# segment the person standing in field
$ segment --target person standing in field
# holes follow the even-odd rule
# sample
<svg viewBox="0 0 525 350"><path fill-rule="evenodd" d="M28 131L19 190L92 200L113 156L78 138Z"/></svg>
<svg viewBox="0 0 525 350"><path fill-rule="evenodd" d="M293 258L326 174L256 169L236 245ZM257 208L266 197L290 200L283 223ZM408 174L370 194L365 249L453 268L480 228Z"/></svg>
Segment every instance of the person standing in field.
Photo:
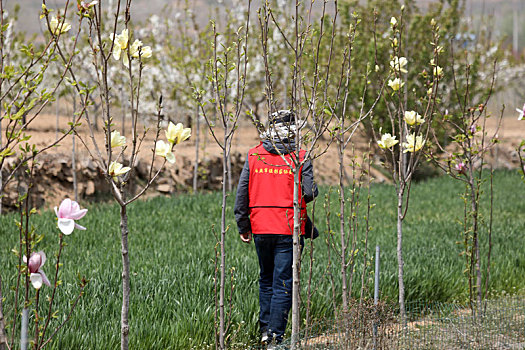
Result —
<svg viewBox="0 0 525 350"><path fill-rule="evenodd" d="M237 190L234 212L241 240L246 243L250 243L253 237L260 267L259 290L259 324L261 335L261 342L265 344L279 344L283 339L292 302L293 220L293 197L294 175L288 164L292 164L291 159L298 156L302 160L306 152L302 150L296 155L295 144L296 126L294 113L289 110L281 110L271 115L268 130L260 135L263 142L250 150L241 173ZM305 234L314 238L319 234L306 214L306 204L314 199L318 192L313 175L313 167L311 161L307 160L300 170L301 184L300 188L301 218L301 248L304 244L303 238Z"/></svg>

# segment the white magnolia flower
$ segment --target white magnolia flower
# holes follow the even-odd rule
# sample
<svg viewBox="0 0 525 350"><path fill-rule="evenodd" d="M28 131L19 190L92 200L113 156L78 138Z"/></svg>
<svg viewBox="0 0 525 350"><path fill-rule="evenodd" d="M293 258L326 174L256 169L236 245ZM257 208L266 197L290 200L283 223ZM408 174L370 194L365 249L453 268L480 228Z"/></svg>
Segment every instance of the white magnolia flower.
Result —
<svg viewBox="0 0 525 350"><path fill-rule="evenodd" d="M378 141L379 148L380 147L384 149L389 149L400 141L396 140L396 136L392 136L390 133L386 133L384 134L383 134L380 141Z"/></svg>
<svg viewBox="0 0 525 350"><path fill-rule="evenodd" d="M128 167L124 167L121 163L114 161L110 164L108 171L108 174L113 177L114 180L117 181L119 176L126 174L132 168Z"/></svg>
<svg viewBox="0 0 525 350"><path fill-rule="evenodd" d="M425 121L423 117L415 111L405 111L404 115L404 119L407 124L412 126L413 125L417 124L417 125L421 124Z"/></svg>
<svg viewBox="0 0 525 350"><path fill-rule="evenodd" d="M56 19L58 18L53 16L49 23L49 28L51 32L55 35L61 34L66 32L70 30L71 29L71 25L62 18L58 19Z"/></svg>
<svg viewBox="0 0 525 350"><path fill-rule="evenodd" d="M155 151L156 155L163 157L169 162L173 164L174 162L175 164L175 156L171 151L172 147L172 143L167 143L162 140L160 140L156 142Z"/></svg>
<svg viewBox="0 0 525 350"><path fill-rule="evenodd" d="M397 91L402 87L404 86L404 82L403 82L398 78L393 79L395 80L390 80L388 81L388 85L393 91Z"/></svg>
<svg viewBox="0 0 525 350"><path fill-rule="evenodd" d="M122 51L127 49L128 45L129 38L129 34L128 29L124 29L121 33L115 37L114 45L112 55L113 53L113 58L116 60L120 60L121 55Z"/></svg>
<svg viewBox="0 0 525 350"><path fill-rule="evenodd" d="M406 66L408 62L406 58L404 57L399 57L395 56L390 62L390 67L391 65L392 70L401 72L402 73L407 73Z"/></svg>
<svg viewBox="0 0 525 350"><path fill-rule="evenodd" d="M121 133L115 130L111 133L111 147L113 148L120 147L124 147L126 143L126 137L119 134Z"/></svg>
<svg viewBox="0 0 525 350"><path fill-rule="evenodd" d="M436 66L435 68L434 66L434 76L441 77L443 74L443 70L440 66Z"/></svg>
<svg viewBox="0 0 525 350"><path fill-rule="evenodd" d="M114 42L113 55L114 59L118 60L122 57L123 64L126 66L129 66L129 58L133 59L136 58L150 58L152 55L152 50L150 46L144 46L141 40L136 39L130 46L129 43L129 39L130 39L128 30L124 29L121 34L117 35Z"/></svg>
<svg viewBox="0 0 525 350"><path fill-rule="evenodd" d="M137 39L133 42L133 43L130 48L130 55L134 58L140 58L138 57L145 58L150 58L152 55L152 50L150 46L143 46L143 42Z"/></svg>
<svg viewBox="0 0 525 350"><path fill-rule="evenodd" d="M172 144L178 144L183 141L187 139L191 136L191 128L184 128L182 123L174 124L171 121L168 126L168 130L165 131L166 137L168 141Z"/></svg>
<svg viewBox="0 0 525 350"><path fill-rule="evenodd" d="M395 17L391 17L390 23L392 27L395 27L397 24L397 19Z"/></svg>
<svg viewBox="0 0 525 350"><path fill-rule="evenodd" d="M424 146L425 142L422 136L421 135L417 136L414 135L416 134L409 134L406 139L407 141L402 144L403 148L404 148L403 153L412 152L416 152L418 151Z"/></svg>

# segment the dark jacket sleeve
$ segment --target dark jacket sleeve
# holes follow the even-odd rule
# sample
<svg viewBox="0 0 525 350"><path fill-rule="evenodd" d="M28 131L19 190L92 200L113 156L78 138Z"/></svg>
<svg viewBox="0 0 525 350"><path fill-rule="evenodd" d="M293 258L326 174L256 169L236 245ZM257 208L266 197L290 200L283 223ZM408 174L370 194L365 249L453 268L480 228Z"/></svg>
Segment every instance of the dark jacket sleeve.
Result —
<svg viewBox="0 0 525 350"><path fill-rule="evenodd" d="M252 231L249 216L249 166L248 155L242 169L238 184L235 203L234 210L235 219L237 223L238 229L240 234Z"/></svg>
<svg viewBox="0 0 525 350"><path fill-rule="evenodd" d="M303 166L302 171L302 187L303 197L306 203L311 202L318 194L318 189L316 184L314 181L313 166L311 160L307 160Z"/></svg>

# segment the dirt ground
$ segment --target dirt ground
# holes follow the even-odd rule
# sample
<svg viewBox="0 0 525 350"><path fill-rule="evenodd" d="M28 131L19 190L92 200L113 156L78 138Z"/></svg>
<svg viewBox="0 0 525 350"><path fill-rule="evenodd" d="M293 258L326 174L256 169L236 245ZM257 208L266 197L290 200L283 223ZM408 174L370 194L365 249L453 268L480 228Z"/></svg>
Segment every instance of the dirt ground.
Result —
<svg viewBox="0 0 525 350"><path fill-rule="evenodd" d="M500 165L495 159L496 167L516 166L518 163L507 164L508 153L512 153L525 136L525 120L519 121L515 115L503 117L498 130L498 118L487 118L487 133L489 137L496 133L501 142L499 149L504 154L500 154ZM57 131L57 121L55 115L43 114L30 124L29 133L31 137L31 142L42 148L64 134ZM317 176L322 183L332 183L338 180L338 160L334 144L328 150L328 151L314 161ZM232 146L232 153L240 153L244 156L248 150L259 142L258 134L254 127L248 123L240 124L240 128L236 131ZM200 157L210 157L219 156L222 152L210 135L209 131L202 126ZM195 131L192 137L187 141L176 146L175 152L176 156L191 159L195 158ZM58 146L46 152L69 154L72 148L72 136L67 136ZM149 132L142 145L140 155L145 158L150 157L153 146L153 133ZM357 156L360 152L367 149L366 141L358 133L353 138ZM93 149L88 130L84 121L78 132L86 142L89 148ZM81 157L87 157L88 153L77 137L76 139L76 148ZM69 118L61 116L58 121L58 130L65 130L68 126ZM95 134L99 147L103 148L104 142L103 132L100 128ZM130 121L125 125L126 135L129 139ZM122 126L117 121L115 129L122 132ZM348 158L351 158L352 146L347 147ZM318 147L317 154L322 151L324 147ZM139 133L144 129L138 127ZM203 136L204 130L208 135Z"/></svg>
<svg viewBox="0 0 525 350"><path fill-rule="evenodd" d="M512 115L503 119L497 134L501 141L486 158L496 168L515 168L519 163L515 149L525 136L525 120L519 122L516 116ZM57 124L60 131L68 128L69 118L62 116L57 120L55 115L49 114L42 114L31 123L27 133L31 136L30 143L35 144L38 149L44 147L63 135L63 131L57 132ZM235 180L248 150L259 142L258 133L248 121L241 125L236 132L232 146L232 153L240 164L236 164L233 176ZM338 159L335 144L332 144L324 154L314 160L314 168L316 181L321 184L338 184ZM187 183L191 183L192 164L195 158L195 131L189 141L176 145L175 152L177 161L174 167L179 177L188 177L183 180ZM199 154L201 160L210 166L220 167L220 162L215 161L222 153L207 129L202 126ZM93 152L94 148L88 128L84 124L76 130L81 137L75 137L75 146L77 153L77 164L88 161L90 156L86 146ZM352 177L351 161L354 155L359 162L362 158L362 154L367 151L368 146L364 138L357 133L354 137L354 143L348 147L346 160L347 168L346 174L348 178ZM42 158L47 160L51 156L70 160L73 143L72 135L68 135L55 147L46 151L47 155ZM142 144L139 155L140 159L149 163L152 155L154 137L153 132L148 132ZM389 181L377 159L379 157L375 157L371 172L373 179L378 182ZM487 132L490 138L497 130L497 118L487 119ZM104 150L104 135L101 129L93 135L102 153ZM60 183L52 184L53 189L49 192L59 196L63 195ZM128 120L125 135L130 138L130 124ZM323 151L324 147L320 147L314 152L319 153ZM117 123L116 130L122 131L122 126ZM207 169L216 173L219 169ZM142 126L138 128L140 134L143 130ZM45 200L46 206L51 201ZM4 124L1 130L6 130ZM162 132L160 138L165 138Z"/></svg>

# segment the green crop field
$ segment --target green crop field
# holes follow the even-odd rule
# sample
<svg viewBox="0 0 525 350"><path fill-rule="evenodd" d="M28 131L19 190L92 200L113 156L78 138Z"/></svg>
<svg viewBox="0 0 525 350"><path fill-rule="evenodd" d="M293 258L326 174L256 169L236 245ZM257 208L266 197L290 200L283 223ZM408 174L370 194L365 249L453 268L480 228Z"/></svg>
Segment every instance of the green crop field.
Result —
<svg viewBox="0 0 525 350"><path fill-rule="evenodd" d="M181 349L214 347L215 274L214 253L220 225L220 193L183 195L170 198L160 197L133 204L129 210L131 275L130 347L134 349ZM49 348L56 349L118 349L120 345L121 268L118 206L106 204L88 205L89 212L80 222L88 231L75 231L65 238L67 245L63 253L60 279L63 283L58 290L56 305L60 306L58 320L63 319L77 290L78 274L90 280L72 318ZM468 296L464 259L460 254L462 235L461 219L463 215L462 184L444 177L413 184L409 213L405 221L404 241L406 301L465 301ZM522 293L525 289L525 185L516 172L497 172L494 179L493 244L490 285L494 296L509 293ZM230 226L226 239L227 269L229 274L228 297L231 301L231 326L228 340L231 348L243 348L256 341L258 304L258 265L254 246L243 244L238 237L233 217L233 193L229 198L227 213ZM373 262L371 258L377 244L381 247L381 299L397 299L397 275L394 189L388 185L372 185L371 200L375 205L371 212L368 257L369 266L365 280L371 283ZM328 267L326 220L323 206L328 189L323 187L316 203L316 223L322 235L315 241L313 275L312 318L317 319L333 317L332 288L326 271ZM15 223L16 215L0 216L0 262L4 308L11 334L13 292L10 288L15 284L16 258L10 251L18 245L18 233ZM58 234L54 212L48 211L34 216L32 222L37 231L46 235L36 250L44 250L49 258L43 269L52 281ZM363 260L363 225L358 232L359 250L357 257L354 292L358 296ZM484 186L482 252L486 255L487 241L489 186ZM309 271L309 241L303 255L303 302ZM332 190L332 230L336 224L336 192ZM332 261L331 271L337 283L337 261ZM41 301L52 290L44 285L41 291ZM367 297L373 296L373 287L368 283ZM363 217L364 208L358 215Z"/></svg>

